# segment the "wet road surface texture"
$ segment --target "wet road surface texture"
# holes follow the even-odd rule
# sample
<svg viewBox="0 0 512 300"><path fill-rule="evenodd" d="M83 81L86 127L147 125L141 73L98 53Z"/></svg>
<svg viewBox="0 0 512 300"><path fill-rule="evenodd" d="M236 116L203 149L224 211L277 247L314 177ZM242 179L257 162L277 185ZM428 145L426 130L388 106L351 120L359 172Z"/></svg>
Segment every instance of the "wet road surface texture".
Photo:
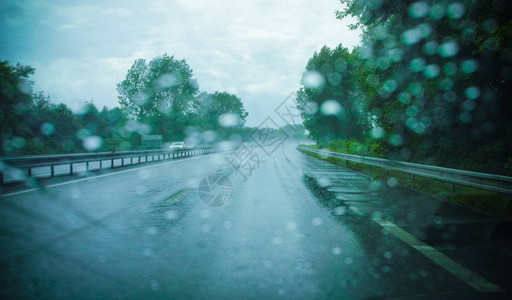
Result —
<svg viewBox="0 0 512 300"><path fill-rule="evenodd" d="M4 192L0 200L1 298L109 298L245 299L250 298L423 299L506 299L512 282L508 273L512 261L510 239L496 230L503 224L486 216L417 192L374 181L369 177L302 154L290 142L268 156L245 178L227 164L228 152L127 168L88 177L67 177L49 183L41 190Z"/></svg>

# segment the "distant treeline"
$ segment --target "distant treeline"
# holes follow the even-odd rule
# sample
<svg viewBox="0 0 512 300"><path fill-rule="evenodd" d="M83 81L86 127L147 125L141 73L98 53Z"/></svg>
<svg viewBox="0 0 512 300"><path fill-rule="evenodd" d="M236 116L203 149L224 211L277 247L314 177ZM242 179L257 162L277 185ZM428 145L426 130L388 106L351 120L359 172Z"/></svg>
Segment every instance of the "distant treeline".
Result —
<svg viewBox="0 0 512 300"><path fill-rule="evenodd" d="M382 1L342 0L347 9L337 12L337 18L355 17L357 22L353 27L362 29L362 45L350 51L340 45L334 49L324 47L308 61L302 80L304 87L298 91L298 103L311 138L320 145L339 151L479 171L512 175L512 100L512 22L510 15L512 5L511 1L439 1L435 0L419 1L386 0Z"/></svg>
<svg viewBox="0 0 512 300"><path fill-rule="evenodd" d="M247 114L240 98L233 94L225 92L208 93L199 91L198 83L192 78L192 71L184 60L177 60L170 56L164 55L147 62L142 59L136 60L123 81L117 85L120 107L98 109L92 100L82 102L79 111L74 111L64 104L52 103L50 97L43 92L32 93L33 82L29 78L36 70L30 66L12 65L6 61L0 61L0 95L1 99L0 122L0 155L48 154L90 151L105 151L139 149L141 144L141 134L156 134L163 135L163 141L187 140L195 144L210 144L222 139L227 139L233 136L247 136L251 129L243 127Z"/></svg>

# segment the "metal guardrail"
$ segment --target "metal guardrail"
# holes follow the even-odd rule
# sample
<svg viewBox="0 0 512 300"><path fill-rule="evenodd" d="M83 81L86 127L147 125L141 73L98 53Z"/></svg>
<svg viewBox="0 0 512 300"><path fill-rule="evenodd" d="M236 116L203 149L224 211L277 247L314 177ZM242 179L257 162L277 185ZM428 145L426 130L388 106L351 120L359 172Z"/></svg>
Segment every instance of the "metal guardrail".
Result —
<svg viewBox="0 0 512 300"><path fill-rule="evenodd" d="M112 168L157 161L168 159L214 153L220 150L216 147L210 147L206 148L198 148L175 150L153 150L131 151L108 152L92 153L82 153L58 155L17 156L11 157L0 157L0 185L5 183L4 173L6 169L13 168L25 172L26 177L33 177L32 170L36 168L50 167L48 176L37 176L40 177L52 177L56 176L55 167L65 165L69 165L69 170L68 175L75 174L73 166L77 164L85 164L86 171L90 171L90 163L94 162L98 162L98 167L94 170L101 170L105 167ZM121 166L115 166L115 161L120 161ZM125 164L125 159L129 159L129 163ZM21 181L19 180L11 179L10 181ZM106 161L108 166L103 166ZM140 158L144 158L143 162Z"/></svg>
<svg viewBox="0 0 512 300"><path fill-rule="evenodd" d="M459 185L469 186L503 193L512 194L512 177L467 171L427 165L418 164L363 156L346 154L314 149L298 145L298 149L307 152L315 153L329 157L333 157L348 161L379 167L389 170L399 171L404 173L411 174L414 182L415 176L425 177L433 179L452 183L453 190L456 184Z"/></svg>

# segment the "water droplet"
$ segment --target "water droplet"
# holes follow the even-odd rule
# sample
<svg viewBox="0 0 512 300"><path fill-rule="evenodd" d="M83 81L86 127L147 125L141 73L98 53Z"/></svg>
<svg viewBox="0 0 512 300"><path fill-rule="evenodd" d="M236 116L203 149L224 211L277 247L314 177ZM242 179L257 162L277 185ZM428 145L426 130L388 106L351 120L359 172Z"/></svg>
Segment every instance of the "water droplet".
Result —
<svg viewBox="0 0 512 300"><path fill-rule="evenodd" d="M462 17L465 13L466 7L461 3L456 2L449 5L447 9L447 14L449 18L454 19L458 19Z"/></svg>
<svg viewBox="0 0 512 300"><path fill-rule="evenodd" d="M399 146L402 145L403 141L402 137L400 135L396 134L392 135L391 135L389 139L389 143L395 146Z"/></svg>
<svg viewBox="0 0 512 300"><path fill-rule="evenodd" d="M306 102L304 105L304 112L307 114L311 115L315 114L318 110L318 104L315 102Z"/></svg>
<svg viewBox="0 0 512 300"><path fill-rule="evenodd" d="M379 190L381 188L381 184L380 180L373 180L369 185L369 189L374 192Z"/></svg>
<svg viewBox="0 0 512 300"><path fill-rule="evenodd" d="M342 77L339 73L335 72L331 73L330 73L328 77L329 84L333 86L337 86L341 83Z"/></svg>
<svg viewBox="0 0 512 300"><path fill-rule="evenodd" d="M391 93L395 91L397 87L397 84L395 80L391 79L389 79L384 83L383 87L386 92Z"/></svg>
<svg viewBox="0 0 512 300"><path fill-rule="evenodd" d="M320 226L323 222L322 218L318 217L316 217L312 219L312 224L315 226Z"/></svg>
<svg viewBox="0 0 512 300"><path fill-rule="evenodd" d="M334 255L340 255L342 251L340 247L335 247L331 249L331 253Z"/></svg>
<svg viewBox="0 0 512 300"><path fill-rule="evenodd" d="M201 210L200 214L201 218L204 218L205 219L210 217L211 215L211 214L210 210L206 209L202 209L204 210Z"/></svg>
<svg viewBox="0 0 512 300"><path fill-rule="evenodd" d="M438 20L444 17L445 13L445 8L443 5L439 4L434 4L430 9L430 17L435 20Z"/></svg>
<svg viewBox="0 0 512 300"><path fill-rule="evenodd" d="M224 114L223 114L218 117L218 121L219 125L225 128L234 127L240 125L241 121L238 115L231 113L226 113Z"/></svg>
<svg viewBox="0 0 512 300"><path fill-rule="evenodd" d="M428 14L429 10L429 7L427 3L425 2L417 2L410 5L408 10L409 14L410 17L415 18L420 18L424 17Z"/></svg>
<svg viewBox="0 0 512 300"><path fill-rule="evenodd" d="M416 97L422 96L424 91L423 90L422 84L418 82L414 82L410 84L408 88L410 92L413 96L418 96Z"/></svg>
<svg viewBox="0 0 512 300"><path fill-rule="evenodd" d="M419 72L423 70L426 64L426 62L424 58L416 58L412 60L411 60L409 64L409 69L414 72Z"/></svg>
<svg viewBox="0 0 512 300"><path fill-rule="evenodd" d="M455 56L458 52L459 51L459 47L457 43L455 42L446 42L440 45L438 50L439 54L443 57L451 57Z"/></svg>
<svg viewBox="0 0 512 300"><path fill-rule="evenodd" d="M334 213L339 216L340 215L344 215L346 212L346 208L343 206L338 206L334 209Z"/></svg>
<svg viewBox="0 0 512 300"><path fill-rule="evenodd" d="M398 184L398 180L396 178L392 177L390 177L387 181L387 185L390 187L396 187Z"/></svg>
<svg viewBox="0 0 512 300"><path fill-rule="evenodd" d="M162 88L166 88L171 87L178 84L179 83L178 78L174 75L169 73L161 75L158 79L157 82L157 84Z"/></svg>
<svg viewBox="0 0 512 300"><path fill-rule="evenodd" d="M330 182L330 180L326 177L320 177L322 178L317 178L317 183L320 187L324 187L329 186Z"/></svg>
<svg viewBox="0 0 512 300"><path fill-rule="evenodd" d="M316 71L308 71L303 74L303 76L301 82L303 84L306 89L311 89L322 88L325 84L325 79L322 74Z"/></svg>
<svg viewBox="0 0 512 300"><path fill-rule="evenodd" d="M427 66L423 72L423 74L426 78L430 79L434 78L438 76L440 72L440 67L436 64L431 64Z"/></svg>
<svg viewBox="0 0 512 300"><path fill-rule="evenodd" d="M377 128L372 128L370 132L370 135L372 138L379 139L383 137L384 137L385 133L384 129L380 127L375 127Z"/></svg>
<svg viewBox="0 0 512 300"><path fill-rule="evenodd" d="M97 136L88 136L82 139L84 148L88 151L95 151L99 149L100 149L103 144L103 141L101 137Z"/></svg>
<svg viewBox="0 0 512 300"><path fill-rule="evenodd" d="M290 231L295 231L297 228L297 224L294 222L288 222L286 225L286 229Z"/></svg>
<svg viewBox="0 0 512 300"><path fill-rule="evenodd" d="M154 280L152 280L151 279L150 284L151 289L155 291L159 289L159 285L158 281Z"/></svg>
<svg viewBox="0 0 512 300"><path fill-rule="evenodd" d="M421 31L417 28L412 28L414 29L406 30L402 35L402 41L407 45L411 45L415 44L421 39L422 35Z"/></svg>
<svg viewBox="0 0 512 300"><path fill-rule="evenodd" d="M423 23L419 25L418 24L417 28L420 32L422 38L427 38L432 32L432 27L427 23Z"/></svg>
<svg viewBox="0 0 512 300"><path fill-rule="evenodd" d="M474 109L476 106L476 102L473 100L467 100L463 102L462 105L465 110L470 111L474 110Z"/></svg>
<svg viewBox="0 0 512 300"><path fill-rule="evenodd" d="M409 104L411 100L411 94L407 92L403 92L398 95L398 100L403 104Z"/></svg>
<svg viewBox="0 0 512 300"><path fill-rule="evenodd" d="M480 89L478 87L472 86L465 90L465 95L467 98L472 100L478 98L480 95Z"/></svg>
<svg viewBox="0 0 512 300"><path fill-rule="evenodd" d="M474 60L472 58L461 63L461 71L468 74L473 72L476 71L477 67L477 62Z"/></svg>
<svg viewBox="0 0 512 300"><path fill-rule="evenodd" d="M46 122L42 124L40 129L42 134L45 135L52 135L55 131L55 126L51 123Z"/></svg>
<svg viewBox="0 0 512 300"><path fill-rule="evenodd" d="M174 210L169 210L164 213L164 215L165 219L169 220L173 220L178 218L178 213Z"/></svg>
<svg viewBox="0 0 512 300"><path fill-rule="evenodd" d="M471 121L472 117L472 115L468 112L464 112L459 115L459 118L462 123L469 123Z"/></svg>
<svg viewBox="0 0 512 300"><path fill-rule="evenodd" d="M423 45L423 52L427 55L433 55L437 53L438 45L438 43L434 41L429 41Z"/></svg>
<svg viewBox="0 0 512 300"><path fill-rule="evenodd" d="M321 113L325 115L334 115L338 114L342 112L342 106L335 100L326 100L328 101L324 101L321 106Z"/></svg>
<svg viewBox="0 0 512 300"><path fill-rule="evenodd" d="M448 78L444 78L440 83L441 88L445 90L450 90L452 89L454 84L452 80Z"/></svg>

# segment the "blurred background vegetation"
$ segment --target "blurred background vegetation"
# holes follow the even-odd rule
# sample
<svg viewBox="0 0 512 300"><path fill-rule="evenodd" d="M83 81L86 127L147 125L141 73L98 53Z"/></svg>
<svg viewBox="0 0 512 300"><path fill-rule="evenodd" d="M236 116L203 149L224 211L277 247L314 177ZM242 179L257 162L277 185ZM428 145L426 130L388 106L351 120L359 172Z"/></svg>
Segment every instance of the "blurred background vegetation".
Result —
<svg viewBox="0 0 512 300"><path fill-rule="evenodd" d="M6 61L0 61L0 129L0 155L52 154L91 151L106 151L140 149L141 143L141 135L157 134L162 135L164 142L187 140L190 145L208 145L223 139L236 137L240 140L246 138L253 129L244 127L245 120L248 115L240 98L228 92L216 92L211 94L199 91L198 83L192 78L193 73L185 60L178 60L165 54L155 58L148 63L142 59L136 60L128 71L125 79L117 85L119 96L119 108L96 107L93 100L83 101L78 110L74 111L64 104L53 104L49 96L42 92L32 93L33 83L29 78L36 70L29 66L13 65Z"/></svg>
<svg viewBox="0 0 512 300"><path fill-rule="evenodd" d="M449 1L437 0L415 1L389 0L341 0L346 8L336 12L337 18L355 17L357 21L352 27L362 29L362 44L351 51L341 45L333 49L324 47L309 59L302 80L303 87L297 93L297 103L310 137L318 146L341 152L379 157L491 173L512 175L512 103L510 99L512 72L512 37L511 2L498 0L465 0Z"/></svg>

